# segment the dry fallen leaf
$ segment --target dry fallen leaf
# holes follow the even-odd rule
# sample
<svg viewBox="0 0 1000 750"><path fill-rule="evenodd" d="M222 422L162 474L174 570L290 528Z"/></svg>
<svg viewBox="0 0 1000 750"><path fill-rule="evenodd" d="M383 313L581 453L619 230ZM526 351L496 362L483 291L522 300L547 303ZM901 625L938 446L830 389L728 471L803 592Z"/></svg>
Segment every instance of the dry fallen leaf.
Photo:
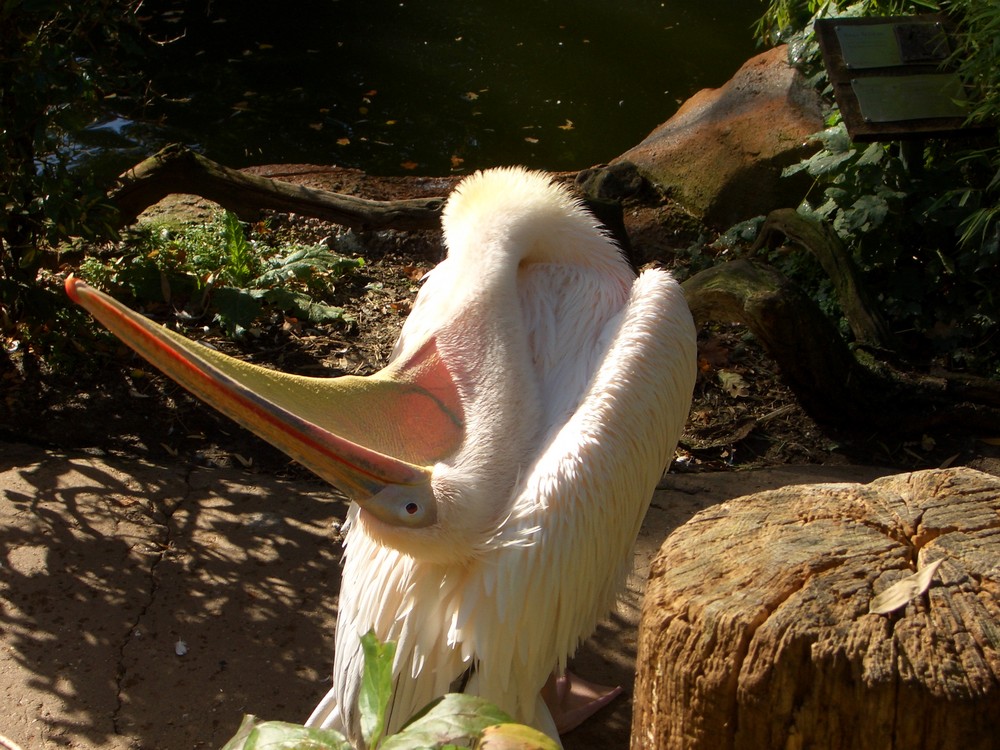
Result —
<svg viewBox="0 0 1000 750"><path fill-rule="evenodd" d="M245 457L238 453L233 453L234 458L245 468L251 468L253 465L253 457Z"/></svg>
<svg viewBox="0 0 1000 750"><path fill-rule="evenodd" d="M749 396L750 392L748 382L738 373L731 370L719 370L717 376L725 392L730 396L736 398Z"/></svg>
<svg viewBox="0 0 1000 750"><path fill-rule="evenodd" d="M915 573L895 583L873 598L870 603L869 612L875 614L888 614L904 606L912 600L926 591L929 587L935 572L944 558L939 558Z"/></svg>
<svg viewBox="0 0 1000 750"><path fill-rule="evenodd" d="M426 275L427 271L425 268L413 265L407 265L403 267L403 271L407 278L413 281L419 281Z"/></svg>
<svg viewBox="0 0 1000 750"><path fill-rule="evenodd" d="M730 363L730 349L723 341L721 337L714 337L698 343L698 351L699 359L704 361L706 365L706 369L715 368L720 368Z"/></svg>

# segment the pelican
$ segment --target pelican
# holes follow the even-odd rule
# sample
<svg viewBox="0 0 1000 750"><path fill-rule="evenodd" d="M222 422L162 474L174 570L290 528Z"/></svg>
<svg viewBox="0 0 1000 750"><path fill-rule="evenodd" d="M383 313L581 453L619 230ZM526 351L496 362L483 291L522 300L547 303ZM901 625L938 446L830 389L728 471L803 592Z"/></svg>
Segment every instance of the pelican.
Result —
<svg viewBox="0 0 1000 750"><path fill-rule="evenodd" d="M678 283L664 270L648 269L637 276L615 245L571 193L543 174L513 167L481 171L462 180L449 197L441 217L447 257L427 275L386 367L370 377L310 378L286 374L232 359L158 325L71 276L65 284L69 295L136 351L195 394L339 488L353 501L348 514L345 557L335 641L333 685L307 722L311 726L338 728L361 746L358 704L363 655L359 638L368 631L397 644L393 670L394 694L384 730L391 733L432 700L454 689L478 695L555 738L615 694L567 673L567 661L610 610L629 570L634 543L657 481L671 459L688 413L696 370L694 324Z"/></svg>

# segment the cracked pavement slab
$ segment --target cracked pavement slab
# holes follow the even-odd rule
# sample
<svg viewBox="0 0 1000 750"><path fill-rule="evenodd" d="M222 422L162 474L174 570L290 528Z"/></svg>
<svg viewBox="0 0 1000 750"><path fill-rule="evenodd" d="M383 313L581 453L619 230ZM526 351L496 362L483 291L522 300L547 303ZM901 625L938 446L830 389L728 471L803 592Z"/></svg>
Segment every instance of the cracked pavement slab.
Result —
<svg viewBox="0 0 1000 750"><path fill-rule="evenodd" d="M236 730L244 712L275 720L302 722L328 688L342 550L338 531L348 505L321 482L292 482L236 470L153 464L132 459L61 453L0 442L0 732L28 750L62 747L119 750L221 747ZM788 484L828 481L868 481L886 472L871 467L807 466L737 473L669 475L658 490L636 546L636 571L618 608L574 659L574 670L594 682L625 685L627 694L563 740L567 749L627 748L639 605L649 562L668 533L703 508L733 497Z"/></svg>

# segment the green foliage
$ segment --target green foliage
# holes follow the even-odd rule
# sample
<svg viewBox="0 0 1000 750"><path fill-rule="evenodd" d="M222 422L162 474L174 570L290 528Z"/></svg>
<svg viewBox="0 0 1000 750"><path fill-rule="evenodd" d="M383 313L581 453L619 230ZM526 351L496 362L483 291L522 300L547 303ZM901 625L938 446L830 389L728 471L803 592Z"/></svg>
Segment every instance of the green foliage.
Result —
<svg viewBox="0 0 1000 750"><path fill-rule="evenodd" d="M394 643L381 644L370 631L361 639L365 665L359 697L362 736L367 746L374 748L379 746L385 726L387 711L392 691L392 668L396 649Z"/></svg>
<svg viewBox="0 0 1000 750"><path fill-rule="evenodd" d="M330 730L311 729L303 726L284 722L264 722L248 714L243 720L236 734L223 746L222 750L353 750L351 745L340 733Z"/></svg>
<svg viewBox="0 0 1000 750"><path fill-rule="evenodd" d="M56 0L0 0L0 133L0 299L0 306L20 316L26 295L32 291L44 248L75 237L93 239L114 237L114 212L105 200L104 190L87 175L70 171L70 158L63 147L67 135L89 124L117 96L123 96L137 78L119 71L127 69L123 58L135 52L138 35L137 8L142 4L137 0L82 0L70 4Z"/></svg>
<svg viewBox="0 0 1000 750"><path fill-rule="evenodd" d="M247 240L241 224L237 216L233 213L227 211L224 215L224 232L226 252L226 263L224 269L224 279L234 287L246 287L258 274L258 259Z"/></svg>
<svg viewBox="0 0 1000 750"><path fill-rule="evenodd" d="M852 144L833 101L827 129L814 136L822 148L813 156L785 170L785 175L808 174L814 183L799 211L830 224L849 248L901 340L902 354L921 361L944 356L947 365L988 374L1000 373L1000 352L988 344L1000 317L1000 200L1000 153L995 140L941 139L914 146L882 143ZM817 17L891 15L947 10L958 28L952 60L970 90L970 122L987 122L997 112L1000 77L1000 4L986 0L953 0L946 2L879 0L848 2L805 0L773 0L756 29L761 40L791 39L792 55L822 93L830 94L811 26ZM838 315L829 284L813 259L799 254L775 253L772 258L782 269L814 290L818 301L828 313Z"/></svg>
<svg viewBox="0 0 1000 750"><path fill-rule="evenodd" d="M821 197L803 206L802 210L815 218L828 221L842 238L873 263L885 262L892 259L881 257L888 248L880 240L888 221L893 224L892 231L898 230L897 222L904 219L904 200L914 187L899 157L890 153L886 146L878 142L859 146L852 143L842 122L818 134L817 139L824 147L811 157L784 170L783 177L806 171L823 191L815 190ZM879 241L866 244L866 240L877 235Z"/></svg>
<svg viewBox="0 0 1000 750"><path fill-rule="evenodd" d="M813 18L853 16L880 16L903 15L924 12L935 12L940 10L940 4L934 0L771 0L755 26L754 35L763 44L777 44L785 42L810 26Z"/></svg>
<svg viewBox="0 0 1000 750"><path fill-rule="evenodd" d="M997 114L1000 110L1000 5L992 0L951 0L948 7L954 16L960 20L955 39L955 48L949 62L958 68L960 75L969 88L971 105L968 116L969 124L997 126ZM964 164L982 164L992 176L987 182L972 182L962 187L956 199L972 208L960 225L962 243L967 246L990 243L994 253L1000 224L1000 149L995 138L990 146L980 149L970 149L958 155L957 159Z"/></svg>
<svg viewBox="0 0 1000 750"><path fill-rule="evenodd" d="M325 304L318 299L333 292L335 282L364 265L363 259L342 257L324 245L305 246L293 245L271 246L267 242L247 237L243 226L234 214L226 212L207 224L176 227L143 225L135 229L121 246L122 254L102 261L90 256L79 267L80 276L101 288L122 290L141 303L167 302L183 306L193 318L210 312L231 336L242 336L269 305L299 319L315 323L352 322L343 308Z"/></svg>
<svg viewBox="0 0 1000 750"><path fill-rule="evenodd" d="M488 750L556 750L557 745L552 739L532 728L512 723L509 716L482 698L461 694L448 694L433 702L409 721L401 731L391 736L383 736L383 730L392 695L392 666L395 653L395 643L381 644L371 631L360 639L365 657L359 701L363 739L369 750ZM311 729L298 725L280 722L263 722L252 716L245 716L237 733L221 750L352 750L349 741L336 731Z"/></svg>

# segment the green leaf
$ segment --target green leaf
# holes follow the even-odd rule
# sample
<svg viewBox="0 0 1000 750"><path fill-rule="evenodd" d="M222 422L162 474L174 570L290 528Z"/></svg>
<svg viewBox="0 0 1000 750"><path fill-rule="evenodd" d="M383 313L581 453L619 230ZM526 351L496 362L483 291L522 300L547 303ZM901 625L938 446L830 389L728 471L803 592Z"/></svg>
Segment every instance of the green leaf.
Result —
<svg viewBox="0 0 1000 750"><path fill-rule="evenodd" d="M380 750L414 750L428 748L439 750L449 745L461 747L473 747L475 742L487 727L511 722L511 717L486 700L477 696L461 694L448 694L433 704L428 710L382 744Z"/></svg>
<svg viewBox="0 0 1000 750"><path fill-rule="evenodd" d="M869 145L869 146L859 158L855 164L859 167L869 165L880 163L885 155L885 149L883 145L877 141Z"/></svg>
<svg viewBox="0 0 1000 750"><path fill-rule="evenodd" d="M224 234L227 251L226 274L235 286L242 287L247 286L253 277L253 268L255 261L251 247L247 240L241 223L236 215L227 210L224 215Z"/></svg>
<svg viewBox="0 0 1000 750"><path fill-rule="evenodd" d="M285 256L270 262L271 268L260 275L254 282L257 287L266 287L293 278L306 279L316 274L318 270L326 271L338 277L349 271L362 267L364 263L362 258L352 259L336 254L323 245L314 245L295 249Z"/></svg>
<svg viewBox="0 0 1000 750"><path fill-rule="evenodd" d="M558 750L558 745L553 739L536 729L522 724L510 723L505 723L488 727L483 730L480 741L476 746L476 750Z"/></svg>
<svg viewBox="0 0 1000 750"><path fill-rule="evenodd" d="M386 714L392 691L392 670L396 647L395 643L389 642L381 645L372 630L360 638L364 656L364 667L360 692L358 699L362 736L368 748L377 748L385 730Z"/></svg>
<svg viewBox="0 0 1000 750"><path fill-rule="evenodd" d="M331 306L315 301L307 294L282 288L272 288L258 292L267 302L286 312L315 323L338 322L353 320L342 307Z"/></svg>
<svg viewBox="0 0 1000 750"><path fill-rule="evenodd" d="M836 153L832 153L822 150L805 162L807 172L814 177L822 176L837 171L842 164L852 158L856 153L854 149L850 149L845 151Z"/></svg>
<svg viewBox="0 0 1000 750"><path fill-rule="evenodd" d="M228 287L216 289L212 297L212 303L217 313L219 320L231 331L235 331L249 327L261 312L261 304L254 294L245 290Z"/></svg>
<svg viewBox="0 0 1000 750"><path fill-rule="evenodd" d="M352 750L350 743L338 731L309 728L299 725L281 722L263 722L253 715L245 715L236 735L225 744L221 750Z"/></svg>

